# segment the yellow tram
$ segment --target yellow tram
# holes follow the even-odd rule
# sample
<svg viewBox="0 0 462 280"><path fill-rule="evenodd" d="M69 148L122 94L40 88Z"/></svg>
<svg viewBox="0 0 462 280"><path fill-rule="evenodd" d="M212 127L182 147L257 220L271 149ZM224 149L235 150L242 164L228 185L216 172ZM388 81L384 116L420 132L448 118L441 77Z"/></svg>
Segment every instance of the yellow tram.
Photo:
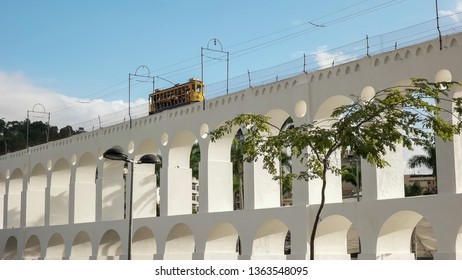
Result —
<svg viewBox="0 0 462 280"><path fill-rule="evenodd" d="M194 102L199 102L204 100L204 95L205 89L202 81L197 79L191 78L187 83L179 84L169 88L160 90L158 89L153 93L149 95L149 113L150 115L161 111L167 109L179 106L188 104Z"/></svg>

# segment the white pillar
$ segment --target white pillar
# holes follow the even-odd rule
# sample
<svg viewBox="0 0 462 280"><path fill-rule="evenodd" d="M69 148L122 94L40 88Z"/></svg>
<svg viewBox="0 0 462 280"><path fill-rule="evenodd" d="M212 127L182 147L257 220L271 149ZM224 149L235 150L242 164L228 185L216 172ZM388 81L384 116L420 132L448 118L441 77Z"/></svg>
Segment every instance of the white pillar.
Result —
<svg viewBox="0 0 462 280"><path fill-rule="evenodd" d="M245 209L257 209L279 207L280 205L280 189L279 182L272 179L273 176L265 169L263 167L263 162L260 160L250 163L244 161L244 197L245 201L244 203Z"/></svg>
<svg viewBox="0 0 462 280"><path fill-rule="evenodd" d="M134 166L133 191L133 208L132 212L133 218L154 217L156 216L157 190L155 170L155 165L151 164L139 164Z"/></svg>
<svg viewBox="0 0 462 280"><path fill-rule="evenodd" d="M385 199L400 198L404 197L404 170L403 149L402 145L397 145L395 152L390 151L383 157L390 165L383 168L378 168L368 163L364 160L361 160L362 192L363 200L380 200Z"/></svg>
<svg viewBox="0 0 462 280"><path fill-rule="evenodd" d="M161 171L160 203L161 209L161 215L165 216L187 214L192 214L192 171L190 168L174 167L169 167L167 168L162 168Z"/></svg>
<svg viewBox="0 0 462 280"><path fill-rule="evenodd" d="M112 161L106 160L104 163L104 171L102 181L102 188L101 209L102 217L101 215L103 221L114 220L119 220L124 218L124 209L125 197L124 195L125 181L123 178L123 162L119 161ZM131 174L127 174L127 179L128 181Z"/></svg>
<svg viewBox="0 0 462 280"><path fill-rule="evenodd" d="M232 163L230 162L208 160L200 163L200 172L201 176L200 185L200 193L199 195L201 212L210 212L233 211L233 176Z"/></svg>
<svg viewBox="0 0 462 280"><path fill-rule="evenodd" d="M321 191L323 183L321 179L314 179L307 182L294 180L293 185L293 205L307 205L320 204L321 200ZM326 192L326 203L335 203L342 202L342 185L341 176L328 171L326 181L327 179ZM293 172L298 173L302 171L306 171L304 166L300 163L298 159L293 159ZM339 168L341 167L340 150L331 157L331 163Z"/></svg>

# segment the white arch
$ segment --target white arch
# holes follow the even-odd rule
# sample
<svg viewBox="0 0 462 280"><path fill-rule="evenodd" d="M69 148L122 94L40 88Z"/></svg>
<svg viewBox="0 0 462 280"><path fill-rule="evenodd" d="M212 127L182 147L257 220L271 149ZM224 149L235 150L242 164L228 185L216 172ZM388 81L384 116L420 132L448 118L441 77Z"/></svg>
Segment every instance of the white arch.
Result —
<svg viewBox="0 0 462 280"><path fill-rule="evenodd" d="M347 236L350 229L352 225L351 221L343 216L337 215L332 215L322 220L319 225L316 235L315 244L315 259L352 259L348 253L348 240Z"/></svg>
<svg viewBox="0 0 462 280"><path fill-rule="evenodd" d="M323 103L319 106L314 115L313 120L318 122L323 120L327 120L331 119L331 115L334 110L335 109L340 106L350 104L354 101L350 98L350 97L342 95L337 95L335 96L329 97L329 98L322 102ZM328 125L328 122L327 124L324 125Z"/></svg>
<svg viewBox="0 0 462 280"><path fill-rule="evenodd" d="M16 237L12 236L10 236L7 240L5 245L3 259L8 260L12 259L16 259L18 256L18 242Z"/></svg>
<svg viewBox="0 0 462 280"><path fill-rule="evenodd" d="M74 238L71 249L70 258L71 259L87 259L87 261L91 255L92 257L92 245L90 236L84 231L80 231Z"/></svg>
<svg viewBox="0 0 462 280"><path fill-rule="evenodd" d="M132 259L153 259L153 257L157 252L157 246L155 237L151 229L145 226L137 229L133 236L132 245L131 252L132 250Z"/></svg>
<svg viewBox="0 0 462 280"><path fill-rule="evenodd" d="M281 221L276 219L270 219L261 225L256 233L252 246L252 259L285 259L284 250L285 239L287 234L289 230L287 226Z"/></svg>
<svg viewBox="0 0 462 280"><path fill-rule="evenodd" d="M415 254L411 252L411 237L416 227L423 217L421 214L411 211L400 211L389 217L382 226L377 241L377 259L415 259ZM430 235L434 236L432 230Z"/></svg>
<svg viewBox="0 0 462 280"><path fill-rule="evenodd" d="M119 259L122 252L122 243L119 234L114 230L107 230L101 238L98 248L98 259L102 259L109 260Z"/></svg>
<svg viewBox="0 0 462 280"><path fill-rule="evenodd" d="M39 238L35 235L31 235L28 239L25 245L24 251L23 255L24 259L39 259L41 256L41 246Z"/></svg>
<svg viewBox="0 0 462 280"><path fill-rule="evenodd" d="M46 255L46 259L55 259L59 260L63 258L64 256L65 250L65 246L63 237L58 233L54 233L50 238L47 245Z"/></svg>
<svg viewBox="0 0 462 280"><path fill-rule="evenodd" d="M221 223L214 226L208 233L206 242L204 259L237 259L239 253L237 251L237 244L239 237L238 232L232 224L228 223Z"/></svg>
<svg viewBox="0 0 462 280"><path fill-rule="evenodd" d="M165 246L164 260L182 259L186 260L188 259L192 259L192 255L195 250L195 239L192 231L190 227L183 223L181 223L174 226L170 231L167 238Z"/></svg>

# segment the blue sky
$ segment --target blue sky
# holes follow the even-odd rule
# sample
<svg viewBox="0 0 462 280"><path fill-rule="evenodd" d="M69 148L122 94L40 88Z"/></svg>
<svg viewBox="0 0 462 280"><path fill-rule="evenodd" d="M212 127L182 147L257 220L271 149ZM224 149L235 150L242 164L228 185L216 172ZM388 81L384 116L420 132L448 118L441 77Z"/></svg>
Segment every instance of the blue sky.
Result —
<svg viewBox="0 0 462 280"><path fill-rule="evenodd" d="M375 36L435 19L435 0L339 0L325 1L291 0L235 0L231 1L143 0L126 1L104 0L63 1L59 0L18 0L12 1L0 0L0 118L7 120L23 120L36 103L41 103L51 115L51 124L61 127L67 124L76 125L89 125L84 121L127 109L128 93L128 74L133 73L141 65L147 65L150 76L158 76L176 83L184 82L191 77L201 77L201 47L206 47L212 38L217 38L225 51L230 52L230 77L245 74L248 69L252 71L263 69L289 61L304 54L318 53L318 57L330 57L329 49L364 39L366 35ZM219 61L205 66L205 83L211 83L226 79L225 62ZM134 81L135 87L131 90L133 106L144 103L152 87L150 83ZM440 15L462 12L462 0L439 0ZM160 87L170 86L163 80L157 79L156 84ZM146 68L142 68L138 74L147 74ZM218 48L212 41L211 48ZM452 19L460 20L457 15Z"/></svg>

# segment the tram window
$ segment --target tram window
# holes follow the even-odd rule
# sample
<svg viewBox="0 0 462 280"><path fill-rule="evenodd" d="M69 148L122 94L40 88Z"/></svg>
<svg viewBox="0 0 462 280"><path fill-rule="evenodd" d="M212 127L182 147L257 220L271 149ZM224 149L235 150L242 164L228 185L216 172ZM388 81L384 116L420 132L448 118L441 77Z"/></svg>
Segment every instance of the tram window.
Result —
<svg viewBox="0 0 462 280"><path fill-rule="evenodd" d="M196 90L197 92L201 92L201 85L197 85Z"/></svg>

